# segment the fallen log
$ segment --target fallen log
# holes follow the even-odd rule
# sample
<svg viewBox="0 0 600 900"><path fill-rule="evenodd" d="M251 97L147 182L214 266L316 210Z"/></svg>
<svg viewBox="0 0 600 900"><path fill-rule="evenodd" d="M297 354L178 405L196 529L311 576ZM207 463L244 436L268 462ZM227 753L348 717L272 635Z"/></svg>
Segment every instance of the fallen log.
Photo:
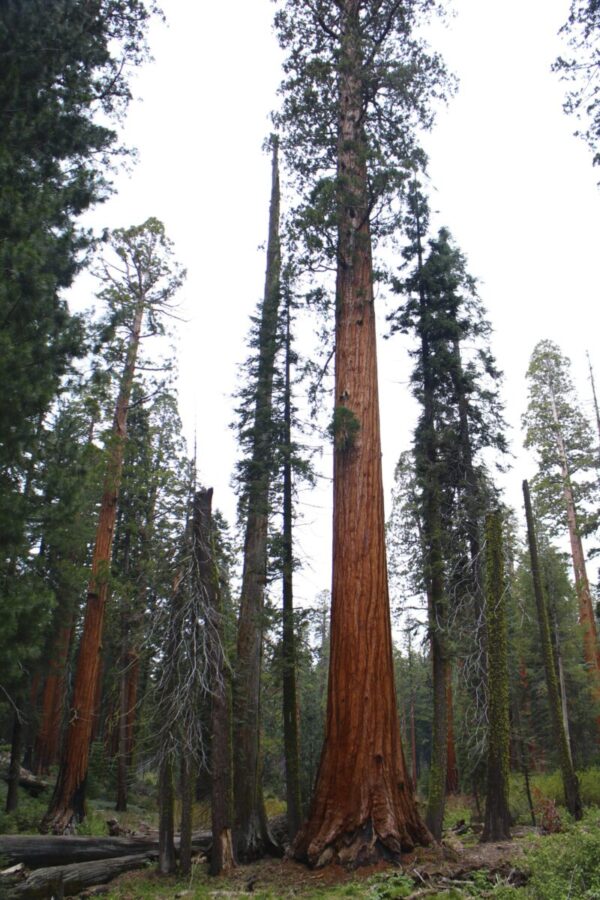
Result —
<svg viewBox="0 0 600 900"><path fill-rule="evenodd" d="M36 776L27 769L20 767L19 774L19 785L28 791L33 797L37 797L51 786L50 783ZM8 769L10 762L10 755L5 753L0 753L0 769L2 769L2 779L8 783L9 779Z"/></svg>
<svg viewBox="0 0 600 900"><path fill-rule="evenodd" d="M158 850L158 840L151 836L122 838L114 837L68 835L64 836L50 835L0 835L0 857L10 864L22 862L31 869L134 855ZM212 840L210 832L201 832L193 835L193 847L194 851L207 852L210 848Z"/></svg>
<svg viewBox="0 0 600 900"><path fill-rule="evenodd" d="M10 900L37 900L37 898L62 897L72 896L93 885L105 884L123 873L144 867L152 859L158 855L153 852L120 857L38 869L30 874L27 879L14 888L9 895Z"/></svg>

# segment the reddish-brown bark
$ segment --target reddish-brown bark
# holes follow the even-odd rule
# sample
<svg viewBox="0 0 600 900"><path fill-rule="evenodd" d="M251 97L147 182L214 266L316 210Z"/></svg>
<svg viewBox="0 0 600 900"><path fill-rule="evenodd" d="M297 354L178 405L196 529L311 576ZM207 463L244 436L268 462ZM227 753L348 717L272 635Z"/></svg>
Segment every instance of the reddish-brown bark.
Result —
<svg viewBox="0 0 600 900"><path fill-rule="evenodd" d="M70 829L74 820L81 820L84 816L85 786L95 713L99 697L103 624L108 591L112 547L127 425L127 414L144 312L144 299L141 295L137 304L123 373L116 405L112 439L96 535L84 622L77 663L72 701L60 768L54 793L49 810L42 824L42 830L63 833Z"/></svg>
<svg viewBox="0 0 600 900"><path fill-rule="evenodd" d="M359 4L356 0L344 0L347 27L342 39L339 92L340 111L338 145L339 201L334 446L333 568L330 663L325 738L311 811L294 844L295 856L317 866L335 860L343 864L366 864L382 857L399 858L401 852L431 839L418 814L402 751L395 695L385 544L372 262L361 115L360 47L357 39Z"/></svg>
<svg viewBox="0 0 600 900"><path fill-rule="evenodd" d="M47 676L44 684L39 731L36 736L34 754L36 775L48 774L51 766L55 764L58 758L66 687L65 682L65 671L73 634L73 626L72 621L59 629L54 646Z"/></svg>
<svg viewBox="0 0 600 900"><path fill-rule="evenodd" d="M569 470L567 453L560 425L554 394L550 393L551 408L555 427L555 437L559 453L564 502L566 508L568 529L579 610L579 621L582 628L584 657L589 675L591 690L596 706L600 708L600 653L597 629L582 543L578 525L576 509ZM600 713L596 718L597 730L600 736Z"/></svg>

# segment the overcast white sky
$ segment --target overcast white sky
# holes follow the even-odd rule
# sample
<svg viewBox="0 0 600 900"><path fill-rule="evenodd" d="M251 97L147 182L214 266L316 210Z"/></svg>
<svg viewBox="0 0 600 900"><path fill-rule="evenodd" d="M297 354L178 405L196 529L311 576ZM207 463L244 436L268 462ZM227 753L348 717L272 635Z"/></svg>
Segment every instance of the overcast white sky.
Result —
<svg viewBox="0 0 600 900"><path fill-rule="evenodd" d="M549 68L562 47L556 33L568 14L569 0L454 0L455 17L444 27L434 27L433 41L460 80L458 95L438 114L437 125L425 141L429 155L433 205L467 257L495 330L492 347L506 376L504 394L516 463L506 480L507 500L520 508L520 480L532 474L531 463L522 455L519 421L526 404L525 370L534 344L543 337L555 340L572 360L582 400L591 403L585 355L588 348L600 382L600 353L598 349L598 228L600 216L599 170L593 170L587 146L571 135L576 124L562 112L564 88ZM150 38L155 61L137 75L133 92L142 99L132 105L125 128L125 141L139 149L139 162L130 176L118 176L118 194L93 214L94 225L116 227L139 224L152 214L163 220L189 276L181 296L185 318L180 340L180 408L189 439L197 428L199 469L202 482L215 487L215 502L233 522L236 505L229 484L236 453L230 423L237 364L244 359L248 318L263 290L264 253L257 248L266 238L270 162L261 150L280 77L280 56L271 27L274 5L268 0L230 0L226 3L191 3L187 0L162 0L169 26L154 25ZM410 445L413 411L406 382L410 365L403 344L388 340L380 348L384 473L388 492L399 452ZM299 542L311 561L300 582L299 600L309 605L318 591L329 586L329 490L304 498L305 524L298 529Z"/></svg>

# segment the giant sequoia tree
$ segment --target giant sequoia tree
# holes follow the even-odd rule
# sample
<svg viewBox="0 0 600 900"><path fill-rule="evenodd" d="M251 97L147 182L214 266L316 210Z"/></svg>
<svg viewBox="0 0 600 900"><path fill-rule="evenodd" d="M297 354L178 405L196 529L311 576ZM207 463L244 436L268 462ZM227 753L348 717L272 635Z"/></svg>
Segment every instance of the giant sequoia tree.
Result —
<svg viewBox="0 0 600 900"><path fill-rule="evenodd" d="M324 256L336 265L335 347L333 569L330 665L325 740L310 815L295 841L295 855L317 866L334 859L347 863L366 863L387 854L398 858L402 850L430 840L419 817L401 747L395 698L385 547L372 256L372 238L397 225L391 201L404 180L405 167L416 152L413 125L429 121L428 101L442 79L441 63L427 54L412 32L417 18L431 4L416 2L348 0L309 3L289 0L280 4L275 25L286 53L283 109L280 116L288 162L295 172L306 204L297 211L296 224L314 268Z"/></svg>

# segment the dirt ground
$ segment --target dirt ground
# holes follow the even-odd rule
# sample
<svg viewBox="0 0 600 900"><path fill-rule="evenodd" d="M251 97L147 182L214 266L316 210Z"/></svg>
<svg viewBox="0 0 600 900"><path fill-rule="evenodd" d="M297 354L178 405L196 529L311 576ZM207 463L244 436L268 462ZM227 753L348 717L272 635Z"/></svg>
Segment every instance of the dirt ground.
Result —
<svg viewBox="0 0 600 900"><path fill-rule="evenodd" d="M519 829L511 842L467 845L452 834L441 846L419 849L405 856L401 866L393 867L387 863L350 870L333 865L316 871L288 859L266 859L254 864L238 867L231 876L212 880L205 873L206 866L200 860L189 893L179 885L179 892L167 892L165 880L156 876L156 895L144 893L144 896L169 897L179 896L192 898L198 896L230 898L268 893L277 898L319 894L326 897L329 889L353 882L360 883L379 873L392 875L396 873L412 877L415 887L414 898L456 887L476 870L483 869L516 886L524 882L519 866L524 854L520 839L528 829ZM137 900L141 895L139 888L140 877L144 877L147 890L149 877L132 873L111 884L111 895L126 900Z"/></svg>

